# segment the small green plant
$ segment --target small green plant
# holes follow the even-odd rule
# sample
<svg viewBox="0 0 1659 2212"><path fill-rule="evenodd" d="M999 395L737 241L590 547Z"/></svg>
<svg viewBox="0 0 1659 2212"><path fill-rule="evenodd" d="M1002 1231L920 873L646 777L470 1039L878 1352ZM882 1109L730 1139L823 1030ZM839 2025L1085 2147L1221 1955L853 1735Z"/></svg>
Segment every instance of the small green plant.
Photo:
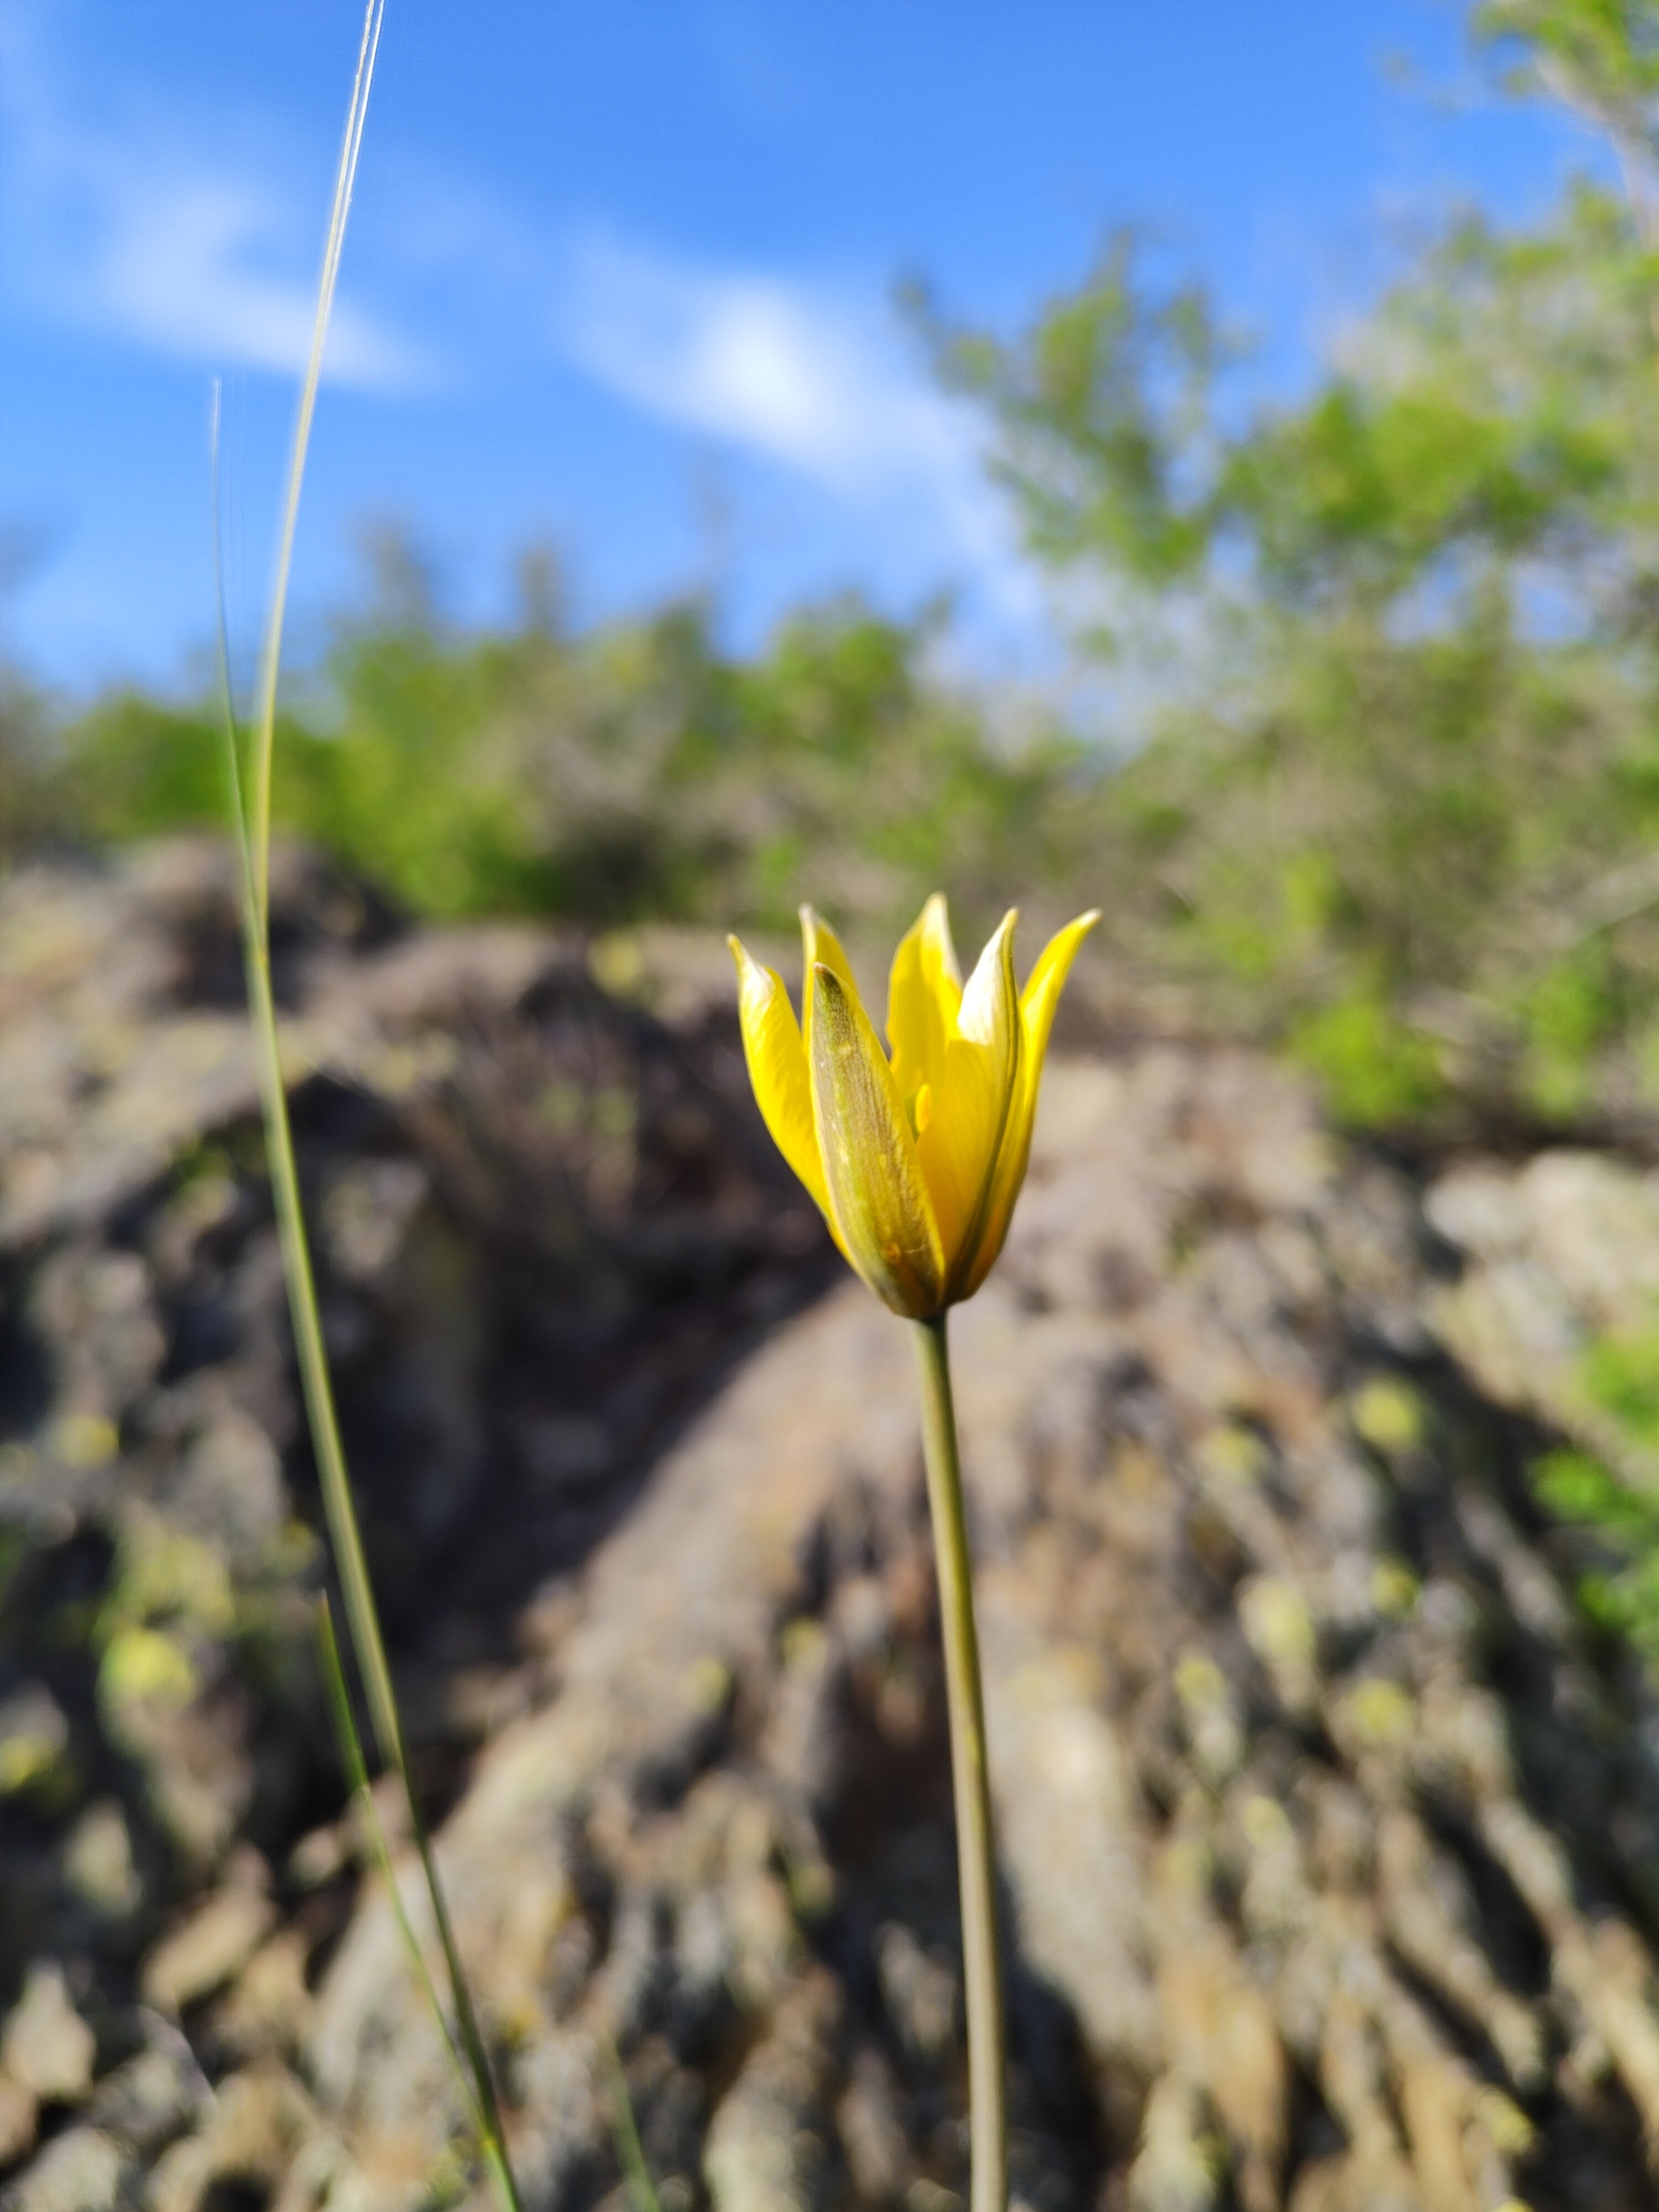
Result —
<svg viewBox="0 0 1659 2212"><path fill-rule="evenodd" d="M1650 1328L1599 1338L1587 1346L1579 1363L1579 1384L1589 1401L1614 1423L1633 1452L1651 1459L1659 1472L1659 1324Z"/></svg>
<svg viewBox="0 0 1659 2212"><path fill-rule="evenodd" d="M1597 1458L1574 1449L1561 1449L1544 1455L1531 1469L1534 1487L1541 1503L1561 1521L1589 1532L1616 1563L1589 1569L1579 1577L1578 1595L1586 1612L1600 1626L1625 1638L1650 1667L1659 1668L1659 1496L1650 1496L1634 1488Z"/></svg>
<svg viewBox="0 0 1659 2212"><path fill-rule="evenodd" d="M1588 1534L1602 1559L1581 1575L1577 1594L1586 1611L1600 1626L1625 1638L1651 1668L1659 1668L1659 1325L1597 1338L1586 1346L1577 1364L1577 1388L1605 1437L1604 1450L1619 1463L1577 1447L1563 1447L1544 1455L1530 1470L1540 1502L1559 1520Z"/></svg>

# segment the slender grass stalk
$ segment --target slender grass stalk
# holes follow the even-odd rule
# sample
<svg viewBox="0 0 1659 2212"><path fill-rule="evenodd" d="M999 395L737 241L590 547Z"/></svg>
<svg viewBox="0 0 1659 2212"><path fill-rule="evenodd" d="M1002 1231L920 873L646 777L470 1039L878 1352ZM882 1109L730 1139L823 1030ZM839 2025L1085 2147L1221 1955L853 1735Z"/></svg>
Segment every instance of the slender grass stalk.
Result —
<svg viewBox="0 0 1659 2212"><path fill-rule="evenodd" d="M219 393L216 386L213 408L214 545L224 746L232 819L242 887L244 955L270 1178L301 1383L331 1540L351 1638L381 1761L399 1780L451 1986L457 2029L452 2035L393 1881L393 1906L453 2053L465 2053L464 2082L484 2157L507 2212L520 2212L495 2084L424 1819L412 1784L388 1662L352 1497L327 1360L289 1112L270 967L269 892L271 787L276 694L288 589L309 439L385 9L385 0L368 0L319 280L313 342L297 413L284 493L276 569L261 664L253 729L251 800L246 794L229 672L220 538L218 468ZM347 1721L350 1710L330 1624L329 1642ZM359 1747L348 1776L367 1775Z"/></svg>
<svg viewBox="0 0 1659 2212"><path fill-rule="evenodd" d="M296 415L284 493L276 568L260 663L253 723L250 835L257 909L261 927L268 927L269 860L276 707L292 558L307 453L384 15L386 0L368 0L319 280L312 342Z"/></svg>
<svg viewBox="0 0 1659 2212"><path fill-rule="evenodd" d="M945 1313L912 1323L921 1399L925 1463L937 1566L945 1664L963 1950L970 2114L970 2212L1007 2212L1006 2054L1001 1964L996 1923L994 1850L984 1709L963 1487L950 1370Z"/></svg>
<svg viewBox="0 0 1659 2212"><path fill-rule="evenodd" d="M381 1759L399 1778L447 1966L466 2057L464 2064L386 1858L391 1896L411 1958L458 2068L483 2152L508 2212L520 2212L494 2083L427 1829L410 1776L397 1704L356 1517L333 1398L293 1147L270 972L267 911L259 908L240 762L240 746L231 704L222 570L218 563L216 477L219 393L214 393L216 586L218 602L222 732L233 829L241 878L245 965L256 1045L267 1154L302 1387L333 1553ZM342 1674L339 1688L348 1723L351 1713ZM331 1619L326 1643L338 1667ZM348 1778L357 1790L357 1773L348 1759Z"/></svg>
<svg viewBox="0 0 1659 2212"><path fill-rule="evenodd" d="M480 2137L487 2130L466 2063L455 2039L405 1905L387 1838L372 1793L368 1767L354 1715L326 1592L319 1595L317 1618L318 1646L321 1674L342 1763L350 1788L353 1805L368 1833L405 1946L415 1963L424 1993L441 2029Z"/></svg>
<svg viewBox="0 0 1659 2212"><path fill-rule="evenodd" d="M452 2059L483 2154L499 2191L508 2206L516 2203L516 2191L496 2123L480 2101L479 2089L447 2019L405 1905L386 1834L373 1796L366 1760L356 1726L326 1593L319 1596L318 1610L319 1652L325 1692L341 1756L357 1814L368 1832L398 1929ZM644 2212L658 2212L653 2202Z"/></svg>
<svg viewBox="0 0 1659 2212"><path fill-rule="evenodd" d="M611 2114L614 2144L635 2212L660 2212L660 2205L644 2154L623 2067L614 2042L606 2036L603 2045L603 2056L611 2092Z"/></svg>

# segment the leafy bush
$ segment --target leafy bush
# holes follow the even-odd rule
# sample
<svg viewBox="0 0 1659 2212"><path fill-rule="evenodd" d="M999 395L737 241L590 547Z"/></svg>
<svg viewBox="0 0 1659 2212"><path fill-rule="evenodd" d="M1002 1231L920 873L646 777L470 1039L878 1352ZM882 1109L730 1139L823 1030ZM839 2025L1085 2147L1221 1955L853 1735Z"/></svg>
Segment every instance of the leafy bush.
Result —
<svg viewBox="0 0 1659 2212"><path fill-rule="evenodd" d="M1418 1122L1457 1098L1556 1120L1654 1103L1654 1038L1659 1035L1659 674L1651 617L1659 602L1659 409L1655 406L1654 267L1624 204L1581 183L1540 230L1511 236L1471 216L1454 221L1299 404L1245 407L1233 385L1241 366L1201 294L1155 283L1133 241L1116 240L1083 288L1054 301L1017 342L932 326L944 370L989 404L1000 426L1000 465L1036 553L1068 570L1088 609L1085 649L1158 669L1142 744L1116 783L1109 812L1111 926L1123 950L1200 983L1216 1010L1279 1037L1324 1078L1340 1112L1364 1125Z"/></svg>
<svg viewBox="0 0 1659 2212"><path fill-rule="evenodd" d="M701 611L679 607L652 620L569 639L534 620L503 633L450 638L433 623L377 617L345 627L319 674L316 715L289 718L279 736L276 814L386 884L417 913L548 913L611 922L652 917L776 926L807 896L855 921L907 921L927 890L946 884L975 920L999 910L1008 884L1037 884L1058 904L1093 854L1077 808L1101 787L1100 771L1080 744L1042 732L1014 745L994 743L978 708L926 677L930 629L887 622L851 601L789 621L765 653L746 662L720 653ZM220 744L212 706L173 708L131 692L106 699L55 735L49 784L57 813L87 837L112 840L224 818Z"/></svg>

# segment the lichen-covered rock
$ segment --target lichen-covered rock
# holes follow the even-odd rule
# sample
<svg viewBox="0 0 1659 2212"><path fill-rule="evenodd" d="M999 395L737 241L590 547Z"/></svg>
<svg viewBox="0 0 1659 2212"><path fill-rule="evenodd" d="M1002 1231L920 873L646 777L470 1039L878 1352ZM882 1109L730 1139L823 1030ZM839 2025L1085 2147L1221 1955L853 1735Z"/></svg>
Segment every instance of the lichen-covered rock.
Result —
<svg viewBox="0 0 1659 2212"><path fill-rule="evenodd" d="M0 2037L0 2069L42 2102L75 2103L83 2099L91 2086L96 2045L94 2036L71 2002L60 1965L44 1960L31 1966L20 1999L9 2015Z"/></svg>
<svg viewBox="0 0 1659 2212"><path fill-rule="evenodd" d="M79 2124L54 2137L3 2194L7 2212L114 2212L137 2178L137 2163L112 2136L93 2127Z"/></svg>
<svg viewBox="0 0 1659 2212"><path fill-rule="evenodd" d="M229 854L189 841L107 860L29 867L0 888L0 2018L58 1975L94 2041L90 2074L108 2080L171 2021L213 2077L293 2062L307 2036L316 1970L351 1908L356 1847L312 1657L315 1601L327 1567L289 1346L285 1294L258 1135ZM581 937L524 927L413 933L312 856L287 850L273 873L276 957L299 1151L341 1407L413 1752L441 1802L472 1747L549 1686L577 1569L626 1506L656 1447L762 1326L814 1295L826 1241L752 1118L732 1019L691 988L699 961L683 962L671 1024L595 982ZM68 2093L30 2085L44 2057L0 2073L0 2167L64 2134ZM100 2126L54 2173L106 2172ZM119 2190L143 2171L122 2149Z"/></svg>
<svg viewBox="0 0 1659 2212"><path fill-rule="evenodd" d="M1659 1730L1641 1667L1582 1617L1579 1551L1537 1505L1530 1469L1565 1437L1638 1480L1650 1449L1627 1380L1659 1285L1659 1207L1637 1168L1573 1154L1453 1167L1429 1188L1332 1141L1297 1085L1242 1050L1131 1042L1051 1069L1030 1182L1003 1267L952 1324L976 1553L1010 1968L1014 2197L1025 2212L1460 2211L1649 2204L1659 2130ZM665 2212L794 2206L949 2212L967 2184L957 1902L933 1586L905 1331L854 1285L830 1294L823 1237L753 1120L716 946L647 932L598 947L532 931L401 933L370 899L297 853L278 869L279 961L329 1341L405 1713L531 2212L622 2211L615 2053ZM75 2089L38 2089L0 2063L5 2212L407 2211L482 2189L462 2103L338 1778L310 1663L311 1604L325 1575L257 1136L223 856L185 845L0 884L0 2008L43 2007L82 2029ZM431 1938L392 1798L380 1795L412 1920Z"/></svg>
<svg viewBox="0 0 1659 2212"><path fill-rule="evenodd" d="M1003 1269L954 1322L1014 1973L1015 2183L1027 2205L1239 2205L1643 2203L1654 2112L1652 1968L1625 1848L1643 1798L1585 1742L1574 1698L1616 1727L1613 1686L1550 1639L1572 1607L1516 1518L1528 1509L1507 1431L1433 1364L1435 1290L1411 1189L1323 1140L1296 1090L1243 1055L1155 1050L1123 1066L1054 1069L1028 1195ZM850 1285L759 1355L676 1451L592 1568L562 1652L559 1697L493 1745L441 1840L463 1938L502 2050L514 2125L542 2141L552 2124L534 2054L617 2039L647 2079L686 2066L718 2082L700 2163L717 2204L866 2202L964 2185L951 1860L930 1581L903 1329ZM385 1907L369 1899L323 1984L311 2061L348 2145L395 2126L439 2157L457 2108ZM1507 1596L1519 1556L1535 1585L1522 1609ZM577 2168L544 2201L586 2203ZM1565 1805L1547 1784L1571 1771L1581 1794Z"/></svg>

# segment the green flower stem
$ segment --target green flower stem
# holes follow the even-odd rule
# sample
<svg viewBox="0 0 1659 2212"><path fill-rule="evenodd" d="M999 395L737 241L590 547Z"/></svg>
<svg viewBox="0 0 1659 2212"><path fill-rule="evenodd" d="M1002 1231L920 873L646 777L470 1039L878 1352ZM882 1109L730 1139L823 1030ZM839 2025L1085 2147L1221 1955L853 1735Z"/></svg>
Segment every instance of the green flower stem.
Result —
<svg viewBox="0 0 1659 2212"><path fill-rule="evenodd" d="M949 1363L945 1314L913 1324L921 1399L925 1461L937 1566L945 1665L959 1877L969 2052L971 2172L970 2212L1007 2212L1007 2179L1006 2055L1001 1965L996 1924L994 1848L984 1711L969 1545Z"/></svg>

